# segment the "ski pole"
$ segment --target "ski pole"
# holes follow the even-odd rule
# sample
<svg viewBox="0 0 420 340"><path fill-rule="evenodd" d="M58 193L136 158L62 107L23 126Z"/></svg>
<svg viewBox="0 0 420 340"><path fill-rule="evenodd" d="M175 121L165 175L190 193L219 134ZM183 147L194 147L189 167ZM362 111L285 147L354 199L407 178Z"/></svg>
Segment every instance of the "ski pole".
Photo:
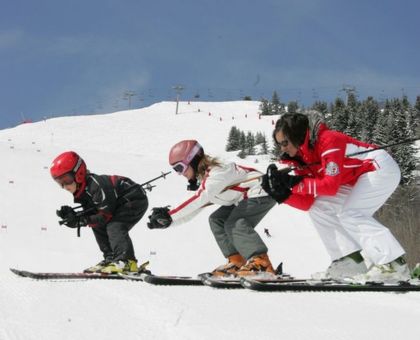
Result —
<svg viewBox="0 0 420 340"><path fill-rule="evenodd" d="M121 198L123 196L133 189L133 187L138 186L143 187L145 186L147 190L151 191L151 188L155 187L150 185L150 184L160 178L165 178L171 171L164 173L163 171L161 175L154 178L142 184L137 184L128 188L120 194ZM91 212L96 210L96 207L92 207L84 210L82 205L78 205L80 206L72 207L72 209L78 218L79 217L86 215ZM58 222L61 226L63 224L68 220L64 219ZM78 209L83 209L81 210Z"/></svg>
<svg viewBox="0 0 420 340"><path fill-rule="evenodd" d="M156 187L149 184L161 178L165 179L167 175L171 173L171 171L167 171L169 172L162 172L161 175L154 178L148 181L143 183L139 186L144 187L145 187L146 190L151 191L153 187Z"/></svg>
<svg viewBox="0 0 420 340"><path fill-rule="evenodd" d="M415 142L415 141L420 140L420 137L416 137L408 139L402 141L386 145L377 147L378 148L366 150L358 152L353 153L346 155L346 157L350 157L354 156L371 152L384 149L395 146L403 144Z"/></svg>
<svg viewBox="0 0 420 340"><path fill-rule="evenodd" d="M352 153L345 155L345 157L351 157L359 155L376 151L403 144L411 143L420 140L419 136L416 137L397 142L381 146L378 146L378 147L374 149L370 149ZM279 170L282 171L287 172L287 173L298 168L304 168L320 164L320 162L312 162L314 163L310 163L298 166L292 166L281 169Z"/></svg>

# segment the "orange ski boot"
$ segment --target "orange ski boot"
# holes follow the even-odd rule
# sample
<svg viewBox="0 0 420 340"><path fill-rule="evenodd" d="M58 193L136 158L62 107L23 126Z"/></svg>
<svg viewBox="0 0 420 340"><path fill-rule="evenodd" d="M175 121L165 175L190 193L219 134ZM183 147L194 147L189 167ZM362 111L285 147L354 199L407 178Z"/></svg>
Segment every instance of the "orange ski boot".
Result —
<svg viewBox="0 0 420 340"><path fill-rule="evenodd" d="M228 257L228 263L220 266L211 272L213 276L234 276L236 273L246 262L245 258L244 258L239 254L233 254Z"/></svg>
<svg viewBox="0 0 420 340"><path fill-rule="evenodd" d="M254 256L249 259L246 264L241 267L236 273L236 275L241 277L250 276L256 276L271 277L275 276L275 271L267 254L262 254Z"/></svg>

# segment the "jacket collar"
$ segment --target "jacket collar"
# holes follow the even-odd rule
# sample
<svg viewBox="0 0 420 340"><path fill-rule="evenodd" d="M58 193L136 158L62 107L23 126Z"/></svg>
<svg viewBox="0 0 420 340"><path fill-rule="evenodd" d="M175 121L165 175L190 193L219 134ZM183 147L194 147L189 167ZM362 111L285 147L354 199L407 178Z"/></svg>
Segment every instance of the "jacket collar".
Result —
<svg viewBox="0 0 420 340"><path fill-rule="evenodd" d="M79 199L82 195L85 190L87 183L88 178L90 175L89 173L85 178L83 182L84 183L79 184L77 189L75 193L74 192L74 197L75 199Z"/></svg>

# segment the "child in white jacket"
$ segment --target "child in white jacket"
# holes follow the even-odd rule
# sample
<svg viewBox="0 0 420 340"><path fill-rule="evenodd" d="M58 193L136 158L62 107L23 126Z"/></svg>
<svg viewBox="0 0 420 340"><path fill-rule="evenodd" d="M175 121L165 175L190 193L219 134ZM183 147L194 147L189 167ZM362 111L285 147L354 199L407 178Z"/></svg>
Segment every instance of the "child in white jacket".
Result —
<svg viewBox="0 0 420 340"><path fill-rule="evenodd" d="M254 169L238 165L234 163L222 163L218 160L205 154L200 144L194 140L184 140L174 145L171 149L169 155L169 162L175 171L187 178L189 182L189 190L194 190L195 194L187 200L172 210L165 208L153 208L148 225L149 229L160 228L165 228L188 221L196 215L205 207L211 204L216 204L222 206L209 216L210 227L223 254L229 261L211 272L217 276L227 276L231 275L244 276L275 273L267 254L268 249L254 228L277 202L261 189L260 180L262 173Z"/></svg>

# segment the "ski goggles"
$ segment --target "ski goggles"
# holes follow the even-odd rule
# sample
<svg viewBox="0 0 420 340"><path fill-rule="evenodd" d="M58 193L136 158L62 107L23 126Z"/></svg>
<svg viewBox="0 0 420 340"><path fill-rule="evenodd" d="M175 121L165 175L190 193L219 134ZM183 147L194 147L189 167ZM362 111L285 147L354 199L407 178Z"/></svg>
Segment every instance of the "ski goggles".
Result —
<svg viewBox="0 0 420 340"><path fill-rule="evenodd" d="M183 174L187 171L188 167L189 166L181 161L172 165L173 170L177 172L179 174Z"/></svg>
<svg viewBox="0 0 420 340"><path fill-rule="evenodd" d="M63 187L66 185L70 185L74 183L75 181L74 175L71 173L68 173L64 174L53 179L62 187Z"/></svg>
<svg viewBox="0 0 420 340"><path fill-rule="evenodd" d="M201 145L198 142L190 151L186 157L181 161L177 162L172 165L173 169L179 174L184 174L187 170L189 165L194 158L202 149Z"/></svg>

